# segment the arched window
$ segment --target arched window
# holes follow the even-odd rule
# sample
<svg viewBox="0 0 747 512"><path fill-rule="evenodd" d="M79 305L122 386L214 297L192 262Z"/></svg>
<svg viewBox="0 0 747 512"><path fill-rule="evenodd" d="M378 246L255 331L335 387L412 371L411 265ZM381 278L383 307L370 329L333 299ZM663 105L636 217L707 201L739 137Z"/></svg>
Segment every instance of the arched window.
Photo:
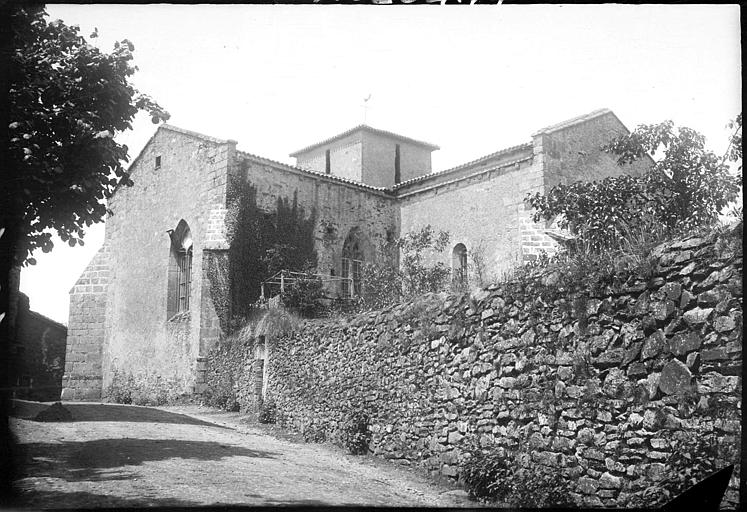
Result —
<svg viewBox="0 0 747 512"><path fill-rule="evenodd" d="M362 267L364 259L360 234L357 228L353 228L346 239L344 243L342 255L342 296L348 298L361 295L362 287Z"/></svg>
<svg viewBox="0 0 747 512"><path fill-rule="evenodd" d="M189 310L190 305L191 277L193 245L190 229L185 221L181 220L174 230L169 231L171 242L169 261L167 304L167 318L172 318L175 314Z"/></svg>
<svg viewBox="0 0 747 512"><path fill-rule="evenodd" d="M452 254L452 265L453 279L456 284L462 285L467 282L467 250L464 244L460 243L454 247Z"/></svg>

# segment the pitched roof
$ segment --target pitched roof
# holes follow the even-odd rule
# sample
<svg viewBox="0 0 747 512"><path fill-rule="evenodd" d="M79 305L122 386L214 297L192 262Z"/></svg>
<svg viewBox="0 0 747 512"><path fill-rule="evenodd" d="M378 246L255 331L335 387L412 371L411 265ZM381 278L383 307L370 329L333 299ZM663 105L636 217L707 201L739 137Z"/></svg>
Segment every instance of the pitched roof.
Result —
<svg viewBox="0 0 747 512"><path fill-rule="evenodd" d="M316 178L323 178L331 181L343 183L367 190L383 193L387 193L391 190L383 187L377 187L331 174L323 173L291 165L240 150L236 152L241 156L248 157L288 171L304 173Z"/></svg>
<svg viewBox="0 0 747 512"><path fill-rule="evenodd" d="M128 165L128 171L133 168L147 148L161 130L166 130L200 139L209 142L217 144L233 143L236 144L236 141L228 139L221 139L199 133L164 123L160 125L149 139L143 146L138 154Z"/></svg>
<svg viewBox="0 0 747 512"><path fill-rule="evenodd" d="M531 142L522 144L503 149L457 166L455 167L444 170L423 175L400 183L394 186L394 190L397 190L406 186L433 178L444 176L475 165L487 160L517 151L533 148Z"/></svg>
<svg viewBox="0 0 747 512"><path fill-rule="evenodd" d="M165 123L160 126L159 125L159 129L164 129L176 132L177 133L194 137L218 144L224 144L229 142L236 143L236 141L229 139L221 139L196 132L188 130Z"/></svg>
<svg viewBox="0 0 747 512"><path fill-rule="evenodd" d="M367 131L371 133L398 139L413 144L428 148L431 151L441 149L437 146L432 144L407 137L388 131L377 129L367 125L361 124L344 132L291 153L289 156L293 157L334 141L348 136L358 131Z"/></svg>
<svg viewBox="0 0 747 512"><path fill-rule="evenodd" d="M545 127L533 133L532 136L535 136L541 134L549 133L563 129L574 125L583 123L600 116L610 113L614 114L609 108L602 108L583 115L572 118L556 124Z"/></svg>
<svg viewBox="0 0 747 512"><path fill-rule="evenodd" d="M35 311L29 310L28 313L29 315L49 324L51 324L63 330L67 331L67 326L44 315Z"/></svg>

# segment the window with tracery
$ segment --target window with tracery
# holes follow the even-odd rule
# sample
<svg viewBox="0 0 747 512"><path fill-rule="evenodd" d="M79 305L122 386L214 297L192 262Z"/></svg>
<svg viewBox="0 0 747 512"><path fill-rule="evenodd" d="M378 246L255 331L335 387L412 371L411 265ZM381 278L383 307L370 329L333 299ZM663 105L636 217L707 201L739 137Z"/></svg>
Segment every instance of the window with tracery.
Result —
<svg viewBox="0 0 747 512"><path fill-rule="evenodd" d="M167 297L167 318L171 318L178 313L189 311L190 305L193 244L190 229L185 221L181 220L175 229L169 232L171 240L171 244L169 260L168 290Z"/></svg>

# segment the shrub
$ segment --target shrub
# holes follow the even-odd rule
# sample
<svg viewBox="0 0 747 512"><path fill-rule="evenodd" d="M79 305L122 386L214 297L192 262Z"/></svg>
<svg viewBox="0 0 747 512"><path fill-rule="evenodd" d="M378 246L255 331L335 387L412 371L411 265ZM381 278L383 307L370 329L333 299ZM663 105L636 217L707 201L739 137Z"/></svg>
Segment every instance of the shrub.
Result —
<svg viewBox="0 0 747 512"><path fill-rule="evenodd" d="M293 312L280 308L273 308L265 310L261 310L255 324L250 328L251 323L245 328L245 332L253 332L253 336L257 339L263 336L267 339L277 339L283 336L292 334L299 329L301 322L300 318Z"/></svg>
<svg viewBox="0 0 747 512"><path fill-rule="evenodd" d="M340 429L339 434L340 440L343 446L355 455L362 455L368 453L371 438L370 433L370 416L364 409L355 409L348 414Z"/></svg>
<svg viewBox="0 0 747 512"><path fill-rule="evenodd" d="M308 318L318 317L324 307L321 301L324 295L322 281L317 277L311 273L306 273L305 275L296 279L288 286L286 286L281 298L283 306L292 310L296 311L302 316Z"/></svg>
<svg viewBox="0 0 747 512"><path fill-rule="evenodd" d="M104 392L104 397L111 402L124 404L145 405L164 405L173 402L178 398L175 383L170 379L162 379L158 377L140 377L136 380L132 374L122 372L114 370L111 382Z"/></svg>
<svg viewBox="0 0 747 512"><path fill-rule="evenodd" d="M508 454L504 448L492 446L483 449L474 441L467 446L467 456L461 466L460 471L461 479L471 498L516 507L538 508L543 507L573 507L574 503L571 497L571 485L555 468L550 468L534 463L523 465L519 462L523 459L530 460L529 454Z"/></svg>
<svg viewBox="0 0 747 512"><path fill-rule="evenodd" d="M304 429L302 434L305 442L310 443L324 443L327 439L327 431L323 424L317 422L312 420Z"/></svg>
<svg viewBox="0 0 747 512"><path fill-rule="evenodd" d="M266 424L272 424L276 423L277 415L277 410L275 401L271 398L266 398L268 399L263 400L260 406L260 409L258 417L258 422Z"/></svg>
<svg viewBox="0 0 747 512"><path fill-rule="evenodd" d="M496 449L484 450L474 443L466 449L469 456L463 464L460 471L461 478L470 498L485 501L507 502L511 491L508 485L512 473L511 466L512 461L506 456L505 451Z"/></svg>
<svg viewBox="0 0 747 512"><path fill-rule="evenodd" d="M616 138L601 149L618 156L619 165L625 165L650 155L663 153L663 157L641 176L622 175L591 182L578 182L556 185L545 195L538 193L526 196L527 203L535 209L534 222L557 219L560 228L569 230L589 249L594 252L617 248L619 239L626 236L625 230L645 233L653 227L657 230L690 230L696 227L714 224L722 210L736 199L742 177L731 175L726 161L705 148L705 138L695 131L685 127L676 129L670 121L653 125L641 125L633 133ZM741 142L741 114L732 128L737 129L731 140ZM741 162L741 150L726 153L731 160Z"/></svg>
<svg viewBox="0 0 747 512"><path fill-rule="evenodd" d="M105 396L110 402L121 404L133 404L133 399L132 394L134 387L134 380L131 375L125 376L115 370L112 377L112 381L106 389Z"/></svg>
<svg viewBox="0 0 747 512"><path fill-rule="evenodd" d="M408 300L425 293L445 291L448 287L451 270L444 263L427 264L427 253L442 253L447 246L450 238L447 232L434 230L429 224L419 230L410 232L397 240L381 247L380 251L383 261L379 262L367 263L363 266L363 299L362 308L371 309L382 308L403 300ZM399 251L401 257L398 263L396 255Z"/></svg>
<svg viewBox="0 0 747 512"><path fill-rule="evenodd" d="M513 476L513 491L510 500L514 506L529 508L564 507L573 507L575 503L571 497L571 488L567 479L556 469L547 467L534 463L531 467L518 469Z"/></svg>

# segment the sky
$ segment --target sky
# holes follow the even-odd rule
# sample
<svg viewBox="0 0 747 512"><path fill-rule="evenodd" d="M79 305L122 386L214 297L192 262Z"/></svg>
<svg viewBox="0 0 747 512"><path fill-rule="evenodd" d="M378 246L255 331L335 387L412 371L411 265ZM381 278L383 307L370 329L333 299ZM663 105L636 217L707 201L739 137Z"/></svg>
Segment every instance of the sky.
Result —
<svg viewBox="0 0 747 512"><path fill-rule="evenodd" d="M601 108L611 108L628 128L666 120L701 131L716 154L725 152L729 132L725 125L741 111L741 58L739 5L394 5L48 5L49 18L80 26L83 36L98 29L99 37L89 42L109 52L117 40L128 39L135 45L133 85L156 100L171 113L170 124L216 137L238 140L238 149L292 164L291 152L344 131L364 121L363 99L371 95L365 115L366 124L441 146L433 155L433 170L443 170L506 147L527 142L537 129ZM89 228L84 247L71 248L58 240L51 254L36 253L37 264L21 271L21 290L29 296L32 309L65 324L68 318L68 292L104 240L104 224ZM146 115L139 115L130 131L116 136L129 147L132 162L156 128Z"/></svg>

